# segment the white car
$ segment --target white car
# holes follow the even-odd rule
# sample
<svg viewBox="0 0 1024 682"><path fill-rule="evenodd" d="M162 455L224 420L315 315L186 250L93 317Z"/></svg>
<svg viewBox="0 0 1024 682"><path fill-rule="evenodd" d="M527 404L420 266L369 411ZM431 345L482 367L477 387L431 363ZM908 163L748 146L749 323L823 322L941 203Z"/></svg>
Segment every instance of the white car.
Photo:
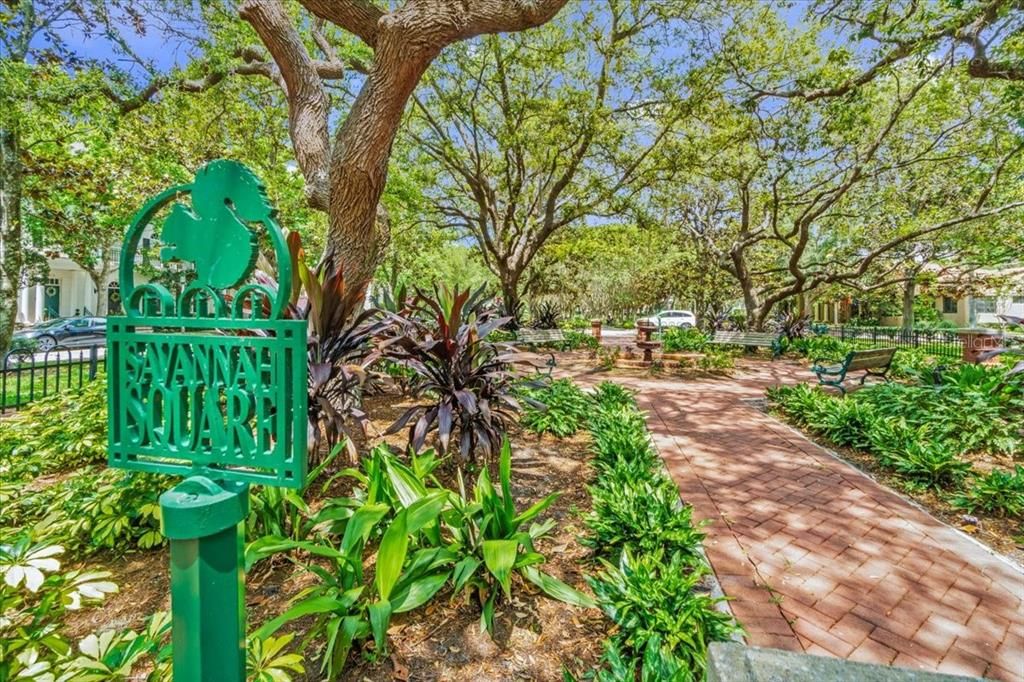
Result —
<svg viewBox="0 0 1024 682"><path fill-rule="evenodd" d="M655 315L648 318L650 322L661 328L673 327L688 328L695 327L697 323L696 317L691 311L681 310L667 310L659 312Z"/></svg>

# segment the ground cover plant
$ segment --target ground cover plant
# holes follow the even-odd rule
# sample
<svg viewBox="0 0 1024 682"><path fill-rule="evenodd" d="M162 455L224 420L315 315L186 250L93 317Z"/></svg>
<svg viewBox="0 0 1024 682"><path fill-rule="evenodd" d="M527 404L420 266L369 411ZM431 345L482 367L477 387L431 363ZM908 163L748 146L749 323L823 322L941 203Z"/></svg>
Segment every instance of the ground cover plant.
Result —
<svg viewBox="0 0 1024 682"><path fill-rule="evenodd" d="M682 681L702 679L708 643L727 640L739 627L728 614L716 608L717 600L709 595L704 582L710 571L699 548L705 535L692 523L691 508L681 502L675 483L669 478L650 441L643 418L631 396L619 386L605 382L594 393L595 410L589 424L594 440L595 482L590 488L595 504L587 519L589 533L586 543L594 548L602 568L588 580L602 610L620 629L608 640L601 666L592 673L593 680L651 679Z"/></svg>
<svg viewBox="0 0 1024 682"><path fill-rule="evenodd" d="M522 390L524 408L521 422L527 430L539 435L547 433L560 437L566 437L574 434L584 426L592 407L592 402L588 397L575 383L568 379L561 379L550 382L542 387L534 388L527 387Z"/></svg>
<svg viewBox="0 0 1024 682"><path fill-rule="evenodd" d="M420 608L442 589L448 595L464 594L479 612L483 629L492 629L495 613L521 598L524 585L579 605L594 605L590 597L543 571L544 553L535 545L554 529L554 520L536 521L559 496L552 492L532 504L518 505L511 495L511 448L502 449L493 481L487 468L481 469L471 487L460 482L451 490L439 485L433 475L441 460L428 451L401 461L387 448L377 448L361 460L360 469L337 469L345 446L340 442L312 469L304 492L253 487L246 554L247 570L261 576L288 564L299 565L320 581L253 630L249 644L251 679L285 680L310 666L336 678L343 674L347 652L355 648L379 661L386 657L388 624L394 615ZM105 468L105 381L99 380L77 395L67 394L37 403L4 423L0 461L5 480L0 495L0 563L25 573L19 562L31 561L28 584L35 587L38 571L54 565L52 553L66 551L78 559L89 557L100 565L125 552L142 552L162 556L156 497L174 483L171 477L130 474ZM95 667L114 679L139 666L154 666L151 680L166 679L167 643L131 630L110 630L87 636ZM13 670L64 671L83 665L81 647L53 636L53 651L5 650L3 662L22 657ZM46 620L33 617L30 608L18 607L18 618L4 623L21 628L26 617L37 624L24 635L33 642L60 628L65 611L52 610ZM303 634L283 631L295 618L314 618L321 625ZM342 477L355 482L341 497L335 491ZM5 607L17 601L5 595Z"/></svg>
<svg viewBox="0 0 1024 682"><path fill-rule="evenodd" d="M1001 521L1024 518L1024 470L1019 463L1024 455L1024 383L1018 377L1007 377L1003 366L963 365L938 370L934 367L909 371L910 381L870 385L843 399L814 386L800 385L769 388L768 399L773 408L795 424L821 436L837 446L865 454L870 465L894 479L900 487L928 501L938 512L957 518L957 510L981 517L982 524L1001 536L1012 535L1012 523L1005 524ZM1006 545L1007 537L993 539Z"/></svg>
<svg viewBox="0 0 1024 682"><path fill-rule="evenodd" d="M660 334L664 352L703 352L708 346L709 336L704 332L694 328L667 328Z"/></svg>

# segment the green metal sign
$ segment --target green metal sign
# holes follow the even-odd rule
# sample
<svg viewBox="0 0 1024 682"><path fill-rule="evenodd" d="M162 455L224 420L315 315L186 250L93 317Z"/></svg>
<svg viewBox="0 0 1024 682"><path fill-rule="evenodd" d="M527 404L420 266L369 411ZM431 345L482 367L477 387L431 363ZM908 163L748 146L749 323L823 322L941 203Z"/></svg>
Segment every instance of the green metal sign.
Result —
<svg viewBox="0 0 1024 682"><path fill-rule="evenodd" d="M304 483L306 455L306 321L281 319L290 297L291 277L287 246L261 184L249 170L236 162L220 160L201 168L192 184L170 188L150 201L134 219L121 253L120 286L126 316L108 318L108 336L110 465L121 468L175 474L201 474L212 478L298 488ZM139 246L145 234L158 234L163 263L191 263L190 280L176 297L160 283L135 284ZM260 225L276 254L280 280L276 289L262 283L249 283L256 261L260 236L250 225ZM173 202L171 209L157 226L152 223ZM191 194L191 208L179 201Z"/></svg>
<svg viewBox="0 0 1024 682"><path fill-rule="evenodd" d="M250 482L300 489L306 476L307 409L306 320L285 319L292 284L289 251L261 182L237 161L217 160L199 169L192 184L172 187L150 200L133 220L121 252L120 286L125 316L108 318L108 352L109 464L114 467L189 476L160 497L162 531L170 540L173 667L176 682L242 682L245 678L245 609L242 552ZM163 274L180 276L180 294L157 282L136 283L136 265L147 262L146 245L155 238L163 245L159 254ZM276 255L279 283L251 282L261 242L267 241Z"/></svg>

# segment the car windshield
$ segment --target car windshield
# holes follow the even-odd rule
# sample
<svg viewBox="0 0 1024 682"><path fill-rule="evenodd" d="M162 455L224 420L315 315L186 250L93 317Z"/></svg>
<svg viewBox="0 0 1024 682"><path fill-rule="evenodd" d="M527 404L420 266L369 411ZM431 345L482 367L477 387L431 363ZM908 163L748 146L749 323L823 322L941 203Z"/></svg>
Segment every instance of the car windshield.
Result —
<svg viewBox="0 0 1024 682"><path fill-rule="evenodd" d="M45 329L57 326L64 323L66 321L61 318L56 318L48 321L40 322L35 324L30 327L32 329Z"/></svg>

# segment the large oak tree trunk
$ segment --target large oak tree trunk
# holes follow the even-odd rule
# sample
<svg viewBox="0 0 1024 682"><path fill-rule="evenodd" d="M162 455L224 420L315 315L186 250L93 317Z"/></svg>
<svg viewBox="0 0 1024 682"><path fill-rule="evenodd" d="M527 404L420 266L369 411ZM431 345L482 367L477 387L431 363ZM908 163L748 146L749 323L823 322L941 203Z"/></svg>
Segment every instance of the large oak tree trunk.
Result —
<svg viewBox="0 0 1024 682"><path fill-rule="evenodd" d="M439 51L439 47L422 50L412 55L397 37L386 33L381 36L374 68L337 137L330 172L329 228L323 260L324 267L341 269L350 285L363 286L371 280L389 237L382 221L378 221L378 204L386 184L391 151L408 100L424 72Z"/></svg>
<svg viewBox="0 0 1024 682"><path fill-rule="evenodd" d="M21 204L22 174L18 137L16 129L0 129L0 356L9 348L17 312L17 299L24 261L24 250L22 240Z"/></svg>
<svg viewBox="0 0 1024 682"><path fill-rule="evenodd" d="M515 324L522 324L522 318L521 301L519 289L520 272L504 272L500 278L500 283L502 294L502 300L505 315L512 317Z"/></svg>

